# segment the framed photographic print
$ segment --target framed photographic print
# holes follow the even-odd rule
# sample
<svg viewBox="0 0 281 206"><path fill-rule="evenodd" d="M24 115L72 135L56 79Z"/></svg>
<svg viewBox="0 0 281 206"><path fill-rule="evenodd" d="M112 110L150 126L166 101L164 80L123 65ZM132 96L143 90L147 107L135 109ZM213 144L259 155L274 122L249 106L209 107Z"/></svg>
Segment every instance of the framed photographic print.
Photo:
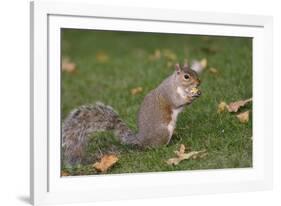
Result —
<svg viewBox="0 0 281 206"><path fill-rule="evenodd" d="M265 16L227 14L141 8L113 7L89 4L41 1L33 1L31 5L31 132L31 199L34 204L60 203L155 197L263 190L272 188L272 141L273 137L272 120L273 79L272 56L272 18Z"/></svg>

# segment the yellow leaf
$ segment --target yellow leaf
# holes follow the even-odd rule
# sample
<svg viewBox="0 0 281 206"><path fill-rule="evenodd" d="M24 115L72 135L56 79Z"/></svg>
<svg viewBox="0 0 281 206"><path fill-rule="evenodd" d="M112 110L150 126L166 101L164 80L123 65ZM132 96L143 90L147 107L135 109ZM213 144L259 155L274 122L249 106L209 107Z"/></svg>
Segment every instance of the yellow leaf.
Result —
<svg viewBox="0 0 281 206"><path fill-rule="evenodd" d="M240 122L243 123L247 123L249 120L249 111L247 111L242 113L241 113L237 115L236 115Z"/></svg>
<svg viewBox="0 0 281 206"><path fill-rule="evenodd" d="M171 158L166 161L167 164L172 165L176 165L180 163L181 161L191 159L196 159L205 157L207 154L206 150L194 151L190 151L192 152L185 153L185 146L182 144L181 143L179 150L180 151L175 151L175 153L177 156L178 157Z"/></svg>
<svg viewBox="0 0 281 206"><path fill-rule="evenodd" d="M217 113L221 113L225 111L228 105L227 106L226 102L223 101L219 103L221 104L218 105Z"/></svg>
<svg viewBox="0 0 281 206"><path fill-rule="evenodd" d="M167 62L167 67L170 68L174 65L174 63L170 61Z"/></svg>
<svg viewBox="0 0 281 206"><path fill-rule="evenodd" d="M208 59L204 58L200 60L200 64L202 65L203 69L207 67L207 60Z"/></svg>
<svg viewBox="0 0 281 206"><path fill-rule="evenodd" d="M179 158L177 157L175 158L171 158L166 161L168 165L177 165L181 162L179 161L183 161Z"/></svg>
<svg viewBox="0 0 281 206"><path fill-rule="evenodd" d="M131 88L131 93L132 95L136 95L142 92L143 90L143 88L141 87L137 87L132 89Z"/></svg>
<svg viewBox="0 0 281 206"><path fill-rule="evenodd" d="M110 168L118 161L118 157L114 155L107 155L103 156L99 162L94 163L93 167L98 171L101 172L105 172Z"/></svg>
<svg viewBox="0 0 281 206"><path fill-rule="evenodd" d="M181 144L180 147L179 152L180 154L184 154L185 150L185 148L184 144Z"/></svg>
<svg viewBox="0 0 281 206"><path fill-rule="evenodd" d="M209 72L213 74L217 74L218 72L218 70L216 68L212 67L210 69L209 67Z"/></svg>
<svg viewBox="0 0 281 206"><path fill-rule="evenodd" d="M175 153L178 157L182 156L185 152L185 146L182 144L181 143L179 150L180 151L174 151Z"/></svg>
<svg viewBox="0 0 281 206"><path fill-rule="evenodd" d="M164 49L163 51L163 55L167 60L174 61L178 58L177 57L175 53L168 49Z"/></svg>
<svg viewBox="0 0 281 206"><path fill-rule="evenodd" d="M96 55L96 60L100 63L106 63L109 59L109 57L105 52L101 51L99 52L97 52Z"/></svg>
<svg viewBox="0 0 281 206"><path fill-rule="evenodd" d="M157 60L161 58L161 51L158 49L156 49L153 54L152 53L149 57L149 60L154 60L152 61Z"/></svg>

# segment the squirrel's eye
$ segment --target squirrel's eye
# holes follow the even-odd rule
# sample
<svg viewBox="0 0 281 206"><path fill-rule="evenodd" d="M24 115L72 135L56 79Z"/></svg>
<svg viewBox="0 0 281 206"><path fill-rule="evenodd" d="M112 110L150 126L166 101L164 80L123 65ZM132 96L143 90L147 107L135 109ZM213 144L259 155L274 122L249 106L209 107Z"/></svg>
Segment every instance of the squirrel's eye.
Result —
<svg viewBox="0 0 281 206"><path fill-rule="evenodd" d="M185 79L189 79L190 76L187 74L185 74L184 77Z"/></svg>

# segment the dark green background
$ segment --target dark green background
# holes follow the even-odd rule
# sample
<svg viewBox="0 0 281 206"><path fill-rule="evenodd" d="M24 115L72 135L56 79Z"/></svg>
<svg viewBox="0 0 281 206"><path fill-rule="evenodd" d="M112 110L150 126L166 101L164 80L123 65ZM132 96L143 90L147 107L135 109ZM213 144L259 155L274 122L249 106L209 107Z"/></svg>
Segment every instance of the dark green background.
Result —
<svg viewBox="0 0 281 206"><path fill-rule="evenodd" d="M208 67L200 76L202 83L200 87L202 91L202 96L182 113L179 117L174 135L169 145L150 150L138 150L125 146L120 145L113 137L112 133L104 133L93 135L88 148L88 156L94 160L97 155L105 154L109 151L119 152L119 161L108 173L144 172L181 170L232 168L252 167L252 117L247 124L240 123L234 114L227 113L217 114L217 107L220 101L230 102L248 98L252 96L252 38L203 36L125 32L98 31L62 29L62 56L70 58L77 66L76 71L72 73L62 72L62 115L63 119L71 110L80 105L93 103L100 101L112 106L129 126L136 130L136 115L143 98L147 93L158 85L169 75L173 72L173 66L169 65L176 63L183 63L185 58L189 60L207 58L208 62ZM165 161L174 156L174 150L178 149L180 144L185 144L189 150L196 150L207 149L209 155L203 159L182 161L178 166L168 166ZM62 169L72 175L96 174L91 164ZM155 60L149 58L156 50L160 50L161 54L166 50L175 54L176 59L165 57ZM108 55L108 61L102 63L95 57L99 52ZM138 95L132 95L129 90L139 86L143 88L143 92ZM209 67L217 68L218 73L214 74L209 71ZM248 104L242 111L252 109L252 105Z"/></svg>

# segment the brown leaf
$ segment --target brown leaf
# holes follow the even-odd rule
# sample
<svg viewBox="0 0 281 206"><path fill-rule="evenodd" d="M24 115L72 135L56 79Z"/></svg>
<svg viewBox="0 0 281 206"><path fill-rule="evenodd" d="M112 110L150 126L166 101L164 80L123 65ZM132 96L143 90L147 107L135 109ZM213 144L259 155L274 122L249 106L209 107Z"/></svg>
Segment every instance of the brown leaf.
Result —
<svg viewBox="0 0 281 206"><path fill-rule="evenodd" d="M219 103L221 104L218 105L217 113L221 113L225 111L226 110L228 105L227 106L226 102L223 101Z"/></svg>
<svg viewBox="0 0 281 206"><path fill-rule="evenodd" d="M167 164L170 165L177 165L183 160L177 157L174 158L171 158L166 161Z"/></svg>
<svg viewBox="0 0 281 206"><path fill-rule="evenodd" d="M101 158L100 162L98 162L94 163L93 167L98 171L101 172L105 172L110 168L118 161L118 157L115 155L105 155Z"/></svg>
<svg viewBox="0 0 281 206"><path fill-rule="evenodd" d="M237 115L236 115L240 122L243 123L247 123L249 120L249 111L247 111L242 113L241 113Z"/></svg>
<svg viewBox="0 0 281 206"><path fill-rule="evenodd" d="M250 99L235 101L237 102L232 102L228 104L227 108L229 112L237 112L240 108L241 107L245 106L246 104L252 101L252 98L248 98Z"/></svg>
<svg viewBox="0 0 281 206"><path fill-rule="evenodd" d="M174 151L177 156L180 157L185 153L185 148L184 144L181 144L179 150L180 151Z"/></svg>
<svg viewBox="0 0 281 206"><path fill-rule="evenodd" d="M202 158L206 156L207 154L206 150L194 151L190 151L192 152L185 153L185 146L182 144L181 143L179 151L175 151L175 153L177 156L178 157L171 158L166 161L167 164L171 165L175 165L179 164L182 160L195 159Z"/></svg>
<svg viewBox="0 0 281 206"><path fill-rule="evenodd" d="M212 67L210 69L209 67L209 72L213 74L217 74L218 72L218 70L216 68Z"/></svg>
<svg viewBox="0 0 281 206"><path fill-rule="evenodd" d="M173 61L177 60L177 58L176 54L172 51L168 49L164 49L163 52L162 51L164 57L168 60Z"/></svg>
<svg viewBox="0 0 281 206"><path fill-rule="evenodd" d="M173 65L174 67L174 63L170 61L167 62L167 67L170 68L174 68Z"/></svg>
<svg viewBox="0 0 281 206"><path fill-rule="evenodd" d="M62 71L68 72L69 73L73 73L76 69L76 64L72 62L69 58L70 57L63 57L62 60Z"/></svg>
<svg viewBox="0 0 281 206"><path fill-rule="evenodd" d="M131 93L132 95L136 95L142 92L143 90L143 88L141 87L137 87L132 89L131 88Z"/></svg>
<svg viewBox="0 0 281 206"><path fill-rule="evenodd" d="M182 144L180 145L179 154L184 154L186 148L185 148L184 144Z"/></svg>
<svg viewBox="0 0 281 206"><path fill-rule="evenodd" d="M96 53L96 60L100 63L104 63L108 62L109 58L109 56L107 55L108 54L102 51L100 51Z"/></svg>
<svg viewBox="0 0 281 206"><path fill-rule="evenodd" d="M153 54L152 53L149 57L149 61L150 60L152 61L157 60L161 58L161 51L158 49L156 49Z"/></svg>
<svg viewBox="0 0 281 206"><path fill-rule="evenodd" d="M69 176L70 174L68 172L64 171L62 171L61 176Z"/></svg>

